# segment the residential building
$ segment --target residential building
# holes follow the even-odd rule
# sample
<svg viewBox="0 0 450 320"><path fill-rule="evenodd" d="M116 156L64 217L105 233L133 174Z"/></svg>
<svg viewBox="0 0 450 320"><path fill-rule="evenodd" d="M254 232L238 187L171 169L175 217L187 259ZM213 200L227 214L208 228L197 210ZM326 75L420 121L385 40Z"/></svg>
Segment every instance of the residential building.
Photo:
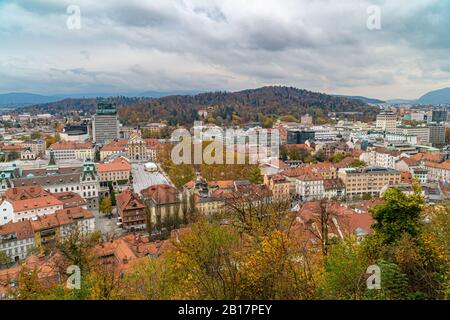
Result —
<svg viewBox="0 0 450 320"><path fill-rule="evenodd" d="M55 215L59 223L60 232L59 233L62 239L67 236L74 232L78 232L85 235L91 233L95 231L95 217L93 212L80 207L72 207L66 208L56 211Z"/></svg>
<svg viewBox="0 0 450 320"><path fill-rule="evenodd" d="M383 148L378 147L371 150L372 151L363 152L360 157L360 160L365 162L368 166L372 166L390 168L395 169L396 163L400 158L402 152L395 150L390 150Z"/></svg>
<svg viewBox="0 0 450 320"><path fill-rule="evenodd" d="M401 173L398 171L390 168L374 167L369 167L365 168L346 168L339 170L339 177L344 183L346 190L346 195L350 197L361 196L365 195L378 196L382 188L387 185L392 185L400 183L401 177Z"/></svg>
<svg viewBox="0 0 450 320"><path fill-rule="evenodd" d="M222 212L225 210L225 203L223 198L211 195L212 196L201 196L197 194L195 194L193 199L195 208L198 212L204 216L205 216L209 217Z"/></svg>
<svg viewBox="0 0 450 320"><path fill-rule="evenodd" d="M322 176L317 174L307 173L300 176L296 177L295 184L296 195L303 201L308 201L319 200L324 197L324 180Z"/></svg>
<svg viewBox="0 0 450 320"><path fill-rule="evenodd" d="M0 199L0 226L12 222L14 218L14 210L11 202L7 200L3 199Z"/></svg>
<svg viewBox="0 0 450 320"><path fill-rule="evenodd" d="M35 198L22 200L8 201L12 203L13 211L13 222L32 220L43 216L52 214L58 210L63 209L63 202L50 195Z"/></svg>
<svg viewBox="0 0 450 320"><path fill-rule="evenodd" d="M285 176L278 174L273 175L264 176L264 184L268 186L269 189L272 193L273 201L278 202L290 201L291 197L290 190L290 182Z"/></svg>
<svg viewBox="0 0 450 320"><path fill-rule="evenodd" d="M446 162L440 163L430 162L428 161L424 163L424 168L428 170L427 180L432 181L440 181L448 183L450 182L450 160L444 161Z"/></svg>
<svg viewBox="0 0 450 320"><path fill-rule="evenodd" d="M126 229L145 229L147 220L147 209L145 204L143 200L135 193L129 190L125 190L116 196L118 213L120 218L121 226Z"/></svg>
<svg viewBox="0 0 450 320"><path fill-rule="evenodd" d="M81 207L79 208L87 209L87 201L84 199L78 194L74 192L59 192L61 193L56 193L52 194L55 198L62 202L63 202L63 209Z"/></svg>
<svg viewBox="0 0 450 320"><path fill-rule="evenodd" d="M324 192L323 197L327 199L337 199L345 197L346 193L345 190L345 186L342 180L340 179L325 179L327 180L323 180L323 184Z"/></svg>
<svg viewBox="0 0 450 320"><path fill-rule="evenodd" d="M33 230L30 221L23 221L21 222L13 223L9 223L4 225L0 225L0 252L4 252L12 261L17 261L25 258L32 253L35 247L35 240Z"/></svg>

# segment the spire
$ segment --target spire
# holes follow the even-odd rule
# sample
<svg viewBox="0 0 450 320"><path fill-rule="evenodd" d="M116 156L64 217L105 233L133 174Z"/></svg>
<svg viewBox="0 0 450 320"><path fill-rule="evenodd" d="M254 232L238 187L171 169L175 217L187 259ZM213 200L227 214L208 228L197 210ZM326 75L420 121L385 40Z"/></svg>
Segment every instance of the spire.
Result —
<svg viewBox="0 0 450 320"><path fill-rule="evenodd" d="M50 151L50 159L48 165L49 166L56 166L56 162L54 156L54 152L52 151Z"/></svg>

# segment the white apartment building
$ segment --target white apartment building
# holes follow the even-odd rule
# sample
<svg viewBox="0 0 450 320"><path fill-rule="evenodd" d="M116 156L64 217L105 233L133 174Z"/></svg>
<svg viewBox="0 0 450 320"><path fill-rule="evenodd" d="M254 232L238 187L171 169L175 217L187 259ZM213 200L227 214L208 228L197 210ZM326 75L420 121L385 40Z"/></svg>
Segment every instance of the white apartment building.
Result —
<svg viewBox="0 0 450 320"><path fill-rule="evenodd" d="M376 128L380 129L384 131L395 131L397 124L397 117L394 113L386 111L384 111L377 115L376 120Z"/></svg>
<svg viewBox="0 0 450 320"><path fill-rule="evenodd" d="M80 207L76 207L74 208L69 208L57 211L55 214L58 221L60 225L60 237L63 238L65 237L75 230L79 231L84 234L88 234L95 231L95 218L92 212Z"/></svg>
<svg viewBox="0 0 450 320"><path fill-rule="evenodd" d="M372 150L365 152L360 155L360 160L365 162L369 166L389 168L395 169L396 165L396 162L400 159L401 151L389 150L382 148L376 148Z"/></svg>
<svg viewBox="0 0 450 320"><path fill-rule="evenodd" d="M443 163L425 162L424 167L424 168L428 170L427 180L432 181L436 181L450 182L450 162L448 161L447 161Z"/></svg>
<svg viewBox="0 0 450 320"><path fill-rule="evenodd" d="M63 209L63 202L57 199L53 196L50 195L37 198L28 199L11 201L5 200L5 202L11 202L13 209L13 218L12 222L26 221L35 219L38 217L55 213L58 209L59 210Z"/></svg>
<svg viewBox="0 0 450 320"><path fill-rule="evenodd" d="M324 186L323 177L319 175L310 174L300 176L295 179L295 191L302 201L308 201L319 200L324 198L324 191L325 193Z"/></svg>

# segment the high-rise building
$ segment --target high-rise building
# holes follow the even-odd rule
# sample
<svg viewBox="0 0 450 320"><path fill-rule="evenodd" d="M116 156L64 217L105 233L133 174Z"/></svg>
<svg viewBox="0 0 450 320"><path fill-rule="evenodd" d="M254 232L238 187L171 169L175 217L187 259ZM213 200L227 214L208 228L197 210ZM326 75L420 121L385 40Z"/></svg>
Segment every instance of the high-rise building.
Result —
<svg viewBox="0 0 450 320"><path fill-rule="evenodd" d="M388 111L384 111L377 115L376 122L376 128L386 131L390 132L394 132L396 130L397 120L397 116L393 113Z"/></svg>
<svg viewBox="0 0 450 320"><path fill-rule="evenodd" d="M429 138L429 142L434 146L443 146L445 143L445 129L444 125L440 125L437 124L433 125L429 125L429 131L430 129Z"/></svg>
<svg viewBox="0 0 450 320"><path fill-rule="evenodd" d="M119 138L119 124L116 106L114 104L105 102L98 102L97 107L96 113L93 117L93 126L92 124L93 139L96 144L106 144L110 142Z"/></svg>
<svg viewBox="0 0 450 320"><path fill-rule="evenodd" d="M446 109L437 109L432 111L432 122L439 123L446 122L448 113Z"/></svg>
<svg viewBox="0 0 450 320"><path fill-rule="evenodd" d="M314 140L315 136L315 131L297 129L295 130L288 130L287 133L287 144L303 144L308 140Z"/></svg>

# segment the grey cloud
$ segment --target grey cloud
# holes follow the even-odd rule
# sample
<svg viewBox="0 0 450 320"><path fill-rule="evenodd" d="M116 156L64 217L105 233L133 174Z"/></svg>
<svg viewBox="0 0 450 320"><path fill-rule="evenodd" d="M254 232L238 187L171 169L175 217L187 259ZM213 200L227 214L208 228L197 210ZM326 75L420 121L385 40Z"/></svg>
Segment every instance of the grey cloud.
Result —
<svg viewBox="0 0 450 320"><path fill-rule="evenodd" d="M50 0L34 0L28 5L20 4L33 17L27 16L28 25L21 29L8 28L8 23L0 28L0 35L8 33L7 54L2 55L0 48L0 65L10 57L24 58L23 47L25 42L35 49L31 54L40 64L20 71L16 62L9 73L29 83L36 84L35 77L42 73L43 83L54 86L55 90L67 90L73 88L85 88L84 81L94 90L98 91L97 87L113 90L121 86L120 91L135 89L231 89L270 84L287 84L315 90L367 87L372 87L371 92L358 92L354 93L383 97L386 85L403 90L401 79L406 79L411 87L403 89L409 93L419 88L421 82L435 82L437 87L449 81L445 78L449 70L448 59L450 20L450 1L423 0L419 3L404 0L392 1L347 0L333 1L289 0L258 2L239 2L235 0L221 0L203 1L198 0L100 1L80 0L83 28L78 32L70 32L64 27L66 1ZM366 8L374 2L382 7L382 30L374 32L366 28ZM11 90L18 82L5 77L3 82L9 82ZM10 7L7 14L22 13ZM44 17L49 14L53 15L52 20ZM3 83L1 88L8 88L8 84ZM35 34L27 34L31 28Z"/></svg>

